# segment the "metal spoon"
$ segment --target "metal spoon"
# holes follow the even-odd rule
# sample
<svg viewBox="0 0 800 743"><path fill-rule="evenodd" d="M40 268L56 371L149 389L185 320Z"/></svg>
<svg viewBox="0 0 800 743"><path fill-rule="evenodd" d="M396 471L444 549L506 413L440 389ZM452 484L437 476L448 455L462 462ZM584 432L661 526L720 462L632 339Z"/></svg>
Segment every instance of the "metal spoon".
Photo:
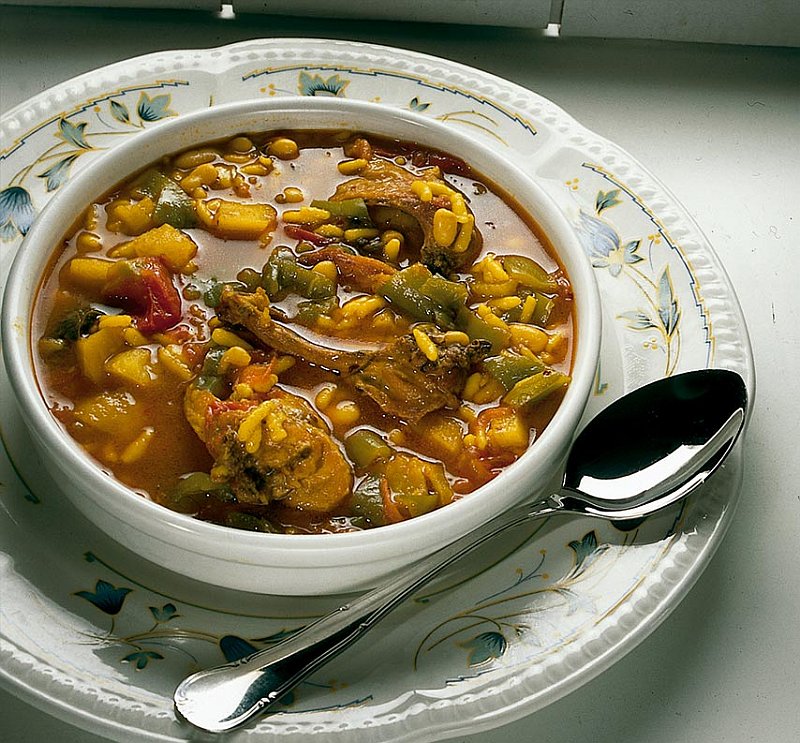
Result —
<svg viewBox="0 0 800 743"><path fill-rule="evenodd" d="M748 394L740 375L726 370L701 370L659 380L620 398L596 416L577 437L569 454L561 490L539 502L515 507L412 566L388 584L371 591L318 620L285 641L236 662L195 673L184 680L173 693L177 713L193 725L208 732L225 732L240 726L268 708L302 680L351 645L404 600L449 565L488 540L517 525L539 517L566 512L613 520L640 519L680 500L705 481L727 456L744 424Z"/></svg>

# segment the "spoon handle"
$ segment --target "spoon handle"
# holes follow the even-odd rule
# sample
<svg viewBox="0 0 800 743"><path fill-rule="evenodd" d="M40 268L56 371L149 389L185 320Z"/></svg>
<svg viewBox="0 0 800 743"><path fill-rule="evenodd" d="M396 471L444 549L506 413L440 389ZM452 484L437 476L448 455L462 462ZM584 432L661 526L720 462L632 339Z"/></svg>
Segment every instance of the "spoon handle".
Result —
<svg viewBox="0 0 800 743"><path fill-rule="evenodd" d="M487 522L476 531L468 534L407 568L389 584L377 588L324 616L277 645L260 651L237 662L201 671L186 678L175 690L174 701L179 714L194 726L209 732L225 732L240 726L257 714L266 710L305 678L354 643L404 600L451 564L498 534L534 518L549 515L564 509L557 494L538 503L519 506Z"/></svg>

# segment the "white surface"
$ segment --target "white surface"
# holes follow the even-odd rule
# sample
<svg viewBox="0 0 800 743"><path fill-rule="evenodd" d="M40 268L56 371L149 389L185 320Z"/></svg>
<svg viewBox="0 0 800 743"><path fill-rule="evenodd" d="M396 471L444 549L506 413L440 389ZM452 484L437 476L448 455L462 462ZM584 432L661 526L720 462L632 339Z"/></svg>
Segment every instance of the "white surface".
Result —
<svg viewBox="0 0 800 743"><path fill-rule="evenodd" d="M441 23L477 24L537 28L544 28L548 23L551 7L550 0L440 0L436 2L420 2L416 0L398 0L388 3L383 0L362 0L357 3L334 3L317 0L230 0L235 13L253 13L298 14L320 17L334 17L371 18L383 20L402 20Z"/></svg>
<svg viewBox="0 0 800 743"><path fill-rule="evenodd" d="M0 105L4 110L52 84L95 67L133 55L175 47L205 47L260 35L314 35L364 39L417 49L478 66L532 88L563 106L589 127L617 142L648 165L683 201L709 235L737 287L754 342L759 380L758 404L749 433L744 490L736 520L710 568L674 615L643 645L589 685L535 715L473 739L483 741L573 741L586 736L595 741L779 741L793 739L799 727L800 672L794 660L800 652L800 575L795 554L800 508L796 485L800 471L794 451L797 439L798 318L795 283L800 267L798 214L800 153L790 143L798 139L800 59L798 51L546 40L530 32L471 29L445 35L442 26L382 25L265 18L229 21L183 15L3 8L0 13L5 38L0 46ZM92 735L72 730L3 694L1 704L4 738L14 741L93 741ZM91 43L73 45L89 25L93 30Z"/></svg>
<svg viewBox="0 0 800 743"><path fill-rule="evenodd" d="M795 0L669 0L605 0L601 3L596 0L565 0L561 22L561 35L621 38L629 38L769 45L800 45L800 4Z"/></svg>

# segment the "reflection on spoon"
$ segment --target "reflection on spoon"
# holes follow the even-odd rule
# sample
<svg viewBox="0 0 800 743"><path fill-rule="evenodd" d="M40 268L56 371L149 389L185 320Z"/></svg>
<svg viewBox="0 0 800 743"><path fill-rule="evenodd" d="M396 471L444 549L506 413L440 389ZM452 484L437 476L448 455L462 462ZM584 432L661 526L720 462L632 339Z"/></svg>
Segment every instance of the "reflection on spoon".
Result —
<svg viewBox="0 0 800 743"><path fill-rule="evenodd" d="M708 369L658 380L617 400L599 414L580 433L570 451L560 491L535 504L521 504L410 567L390 585L373 590L310 625L283 642L234 663L194 673L178 686L173 697L179 715L196 727L209 732L225 732L240 726L284 696L289 690L356 641L400 603L452 563L500 533L538 517L566 512L613 520L641 519L683 498L708 478L730 451L744 425L748 396L742 378L734 372Z"/></svg>

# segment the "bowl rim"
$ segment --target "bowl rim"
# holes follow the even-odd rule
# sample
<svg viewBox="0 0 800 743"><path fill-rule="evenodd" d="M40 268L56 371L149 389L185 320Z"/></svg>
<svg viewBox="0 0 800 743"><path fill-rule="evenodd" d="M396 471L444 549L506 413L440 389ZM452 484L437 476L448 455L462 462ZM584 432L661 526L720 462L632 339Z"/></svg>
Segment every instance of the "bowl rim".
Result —
<svg viewBox="0 0 800 743"><path fill-rule="evenodd" d="M33 429L49 451L67 456L65 463L86 478L94 489L109 489L108 498L93 502L123 522L138 514L144 523L157 522L156 532L135 526L153 538L166 542L171 534L181 533L190 542L182 548L211 556L204 548L218 540L234 540L242 558L254 551L289 550L294 557L369 547L374 558L387 551L386 545L404 537L423 535L443 519L462 524L477 510L488 518L509 508L516 500L491 509L487 493L525 479L524 473L539 461L538 468L554 474L558 464L554 454L574 437L593 384L601 341L601 315L599 294L591 266L563 209L533 178L497 152L454 129L421 114L376 103L348 99L290 96L265 100L257 99L220 104L159 123L104 153L65 184L39 214L15 256L6 283L2 309L2 350L8 376L29 428ZM40 287L42 271L37 269L34 296L25 296L21 285L37 260L49 260L57 250L58 239L67 231L57 225L72 224L86 205L107 191L92 185L99 169L110 170L133 151L208 122L262 113L311 114L344 114L356 120L379 117L388 129L402 122L422 132L421 144L453 152L464 146L474 153L464 158L471 166L476 159L501 165L509 180L523 184L527 190L523 199L496 176L491 179L530 213L529 201L552 223L546 231L561 262L570 264L567 272L575 291L576 328L571 383L551 422L522 456L485 485L444 507L402 522L355 532L312 534L277 534L245 531L208 522L168 509L119 481L81 448L52 414L36 380L31 322L31 310ZM215 139L210 136L195 136L182 147L168 149L163 156ZM113 179L118 183L158 158L154 157ZM82 204L67 221L58 215L78 199ZM322 127L288 124L284 130L298 130ZM452 145L430 144L436 137L453 141ZM366 133L378 133L374 124L362 127ZM244 129L234 127L227 136L233 136ZM282 127L269 127L261 131L276 131ZM538 215L530 215L538 224L542 221ZM358 132L360 126L342 127ZM551 230L559 233L557 238L550 237Z"/></svg>

